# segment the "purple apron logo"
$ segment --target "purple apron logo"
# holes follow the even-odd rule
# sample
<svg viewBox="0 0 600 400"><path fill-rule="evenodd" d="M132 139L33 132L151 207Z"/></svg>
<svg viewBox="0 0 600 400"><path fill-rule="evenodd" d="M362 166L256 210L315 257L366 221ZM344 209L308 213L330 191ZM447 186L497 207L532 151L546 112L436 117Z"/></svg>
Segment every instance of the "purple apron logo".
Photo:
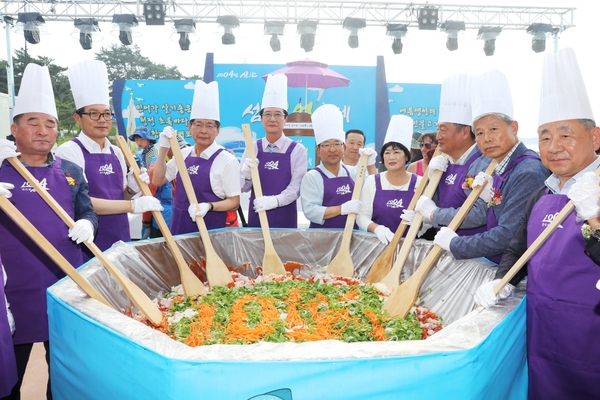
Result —
<svg viewBox="0 0 600 400"><path fill-rule="evenodd" d="M198 165L195 165L188 167L188 173L191 175L197 175L198 173L199 166Z"/></svg>
<svg viewBox="0 0 600 400"><path fill-rule="evenodd" d="M389 200L386 204L386 207L391 208L402 208L403 206L403 200L401 199L391 199L393 200Z"/></svg>
<svg viewBox="0 0 600 400"><path fill-rule="evenodd" d="M264 168L267 170L278 170L278 161L269 161L264 164Z"/></svg>
<svg viewBox="0 0 600 400"><path fill-rule="evenodd" d="M451 174L446 177L445 182L448 185L454 185L457 174Z"/></svg>
<svg viewBox="0 0 600 400"><path fill-rule="evenodd" d="M349 184L346 184L336 189L336 194L341 195L345 195L351 193L350 186Z"/></svg>
<svg viewBox="0 0 600 400"><path fill-rule="evenodd" d="M547 214L543 219L541 224L544 227L548 226L556 217L559 213L557 212L558 213L551 214ZM560 224L559 223L558 228L562 228L564 227Z"/></svg>
<svg viewBox="0 0 600 400"><path fill-rule="evenodd" d="M99 171L100 174L107 175L114 174L113 168L112 164L107 164L100 166Z"/></svg>
<svg viewBox="0 0 600 400"><path fill-rule="evenodd" d="M22 184L21 189L23 191L35 192L35 190L31 185L31 184L27 181ZM40 183L40 184L44 189L49 190L51 189L47 188L47 183L46 178L44 178L38 182Z"/></svg>
<svg viewBox="0 0 600 400"><path fill-rule="evenodd" d="M254 396L247 400L292 400L292 394L291 390L286 388L287 389L281 389Z"/></svg>

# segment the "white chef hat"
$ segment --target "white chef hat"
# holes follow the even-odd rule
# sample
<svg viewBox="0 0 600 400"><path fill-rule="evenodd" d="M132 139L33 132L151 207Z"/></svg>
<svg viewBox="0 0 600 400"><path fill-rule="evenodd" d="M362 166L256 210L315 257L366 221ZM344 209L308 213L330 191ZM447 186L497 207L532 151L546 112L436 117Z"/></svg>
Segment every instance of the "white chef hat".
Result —
<svg viewBox="0 0 600 400"><path fill-rule="evenodd" d="M438 121L454 123L471 126L472 122L471 99L471 86L472 76L468 74L458 74L449 77L444 80L441 85L440 104L438 116Z"/></svg>
<svg viewBox="0 0 600 400"><path fill-rule="evenodd" d="M383 142L384 145L390 142L396 142L401 144L406 147L409 152L411 148L412 137L413 133L413 119L408 116L404 115L393 115L390 120L387 130L385 138Z"/></svg>
<svg viewBox="0 0 600 400"><path fill-rule="evenodd" d="M218 81L213 81L207 84L207 83L198 79L195 84L194 93L191 111L190 120L195 119L206 119L220 121L219 93L218 88Z"/></svg>
<svg viewBox="0 0 600 400"><path fill-rule="evenodd" d="M593 114L581 72L573 49L565 48L554 54L546 53L543 67L538 126L551 122L574 119L589 119L594 120Z"/></svg>
<svg viewBox="0 0 600 400"><path fill-rule="evenodd" d="M30 62L26 67L23 74L19 91L14 108L13 115L15 116L31 112L37 112L51 115L58 119L53 90L48 67L38 65Z"/></svg>
<svg viewBox="0 0 600 400"><path fill-rule="evenodd" d="M287 76L283 74L277 74L275 75L268 75L267 79L261 104L261 108L273 107L280 108L287 111Z"/></svg>
<svg viewBox="0 0 600 400"><path fill-rule="evenodd" d="M335 139L344 142L345 138L345 133L343 127L343 115L337 106L331 104L327 104L321 106L315 110L311 117L315 137L316 145L328 140Z"/></svg>
<svg viewBox="0 0 600 400"><path fill-rule="evenodd" d="M512 119L514 118L514 114L512 98L508 79L500 70L494 69L474 78L472 88L473 97L472 98L472 120L474 122L484 116L493 113L500 113L505 115Z"/></svg>
<svg viewBox="0 0 600 400"><path fill-rule="evenodd" d="M97 104L109 106L109 88L108 75L105 63L98 60L87 60L71 66L68 70L67 73L75 103L76 109L82 108L86 106Z"/></svg>

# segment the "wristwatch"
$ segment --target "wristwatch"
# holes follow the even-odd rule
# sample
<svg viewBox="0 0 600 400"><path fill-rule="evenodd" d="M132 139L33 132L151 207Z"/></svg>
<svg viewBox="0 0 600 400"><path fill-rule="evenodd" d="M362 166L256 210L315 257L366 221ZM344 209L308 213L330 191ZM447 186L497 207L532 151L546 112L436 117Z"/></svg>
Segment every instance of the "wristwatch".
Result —
<svg viewBox="0 0 600 400"><path fill-rule="evenodd" d="M590 238L592 238L597 241L600 242L600 227L594 229L592 229L590 234Z"/></svg>

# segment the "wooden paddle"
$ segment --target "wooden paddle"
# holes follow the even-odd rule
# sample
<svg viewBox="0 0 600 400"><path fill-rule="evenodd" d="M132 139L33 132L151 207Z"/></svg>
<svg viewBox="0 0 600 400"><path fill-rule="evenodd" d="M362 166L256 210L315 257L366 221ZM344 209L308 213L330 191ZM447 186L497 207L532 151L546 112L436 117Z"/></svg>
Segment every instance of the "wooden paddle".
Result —
<svg viewBox="0 0 600 400"><path fill-rule="evenodd" d="M99 294L96 290L70 263L30 222L6 197L0 195L0 207L58 266L90 297L112 308L113 308L103 296Z"/></svg>
<svg viewBox="0 0 600 400"><path fill-rule="evenodd" d="M374 262L365 279L365 282L370 283L380 282L389 272L393 264L396 248L408 226L403 220L400 220L398 227L392 239L385 249ZM418 187L415 191L407 210L414 210L416 203L423 193L428 182L428 171L426 169ZM439 148L436 148L432 158L440 154ZM409 236L409 235L403 240L403 248ZM410 245L412 246L413 238Z"/></svg>
<svg viewBox="0 0 600 400"><path fill-rule="evenodd" d="M83 242L91 251L108 271L117 281L134 304L154 325L159 325L162 320L162 313L147 295L118 269L98 247L95 243L91 243ZM75 222L37 180L23 165L17 158L13 157L7 159L11 164L21 175L24 179L28 181L35 190L42 198L70 228L74 228Z"/></svg>
<svg viewBox="0 0 600 400"><path fill-rule="evenodd" d="M212 245L208 231L203 218L196 216L196 222L205 249L206 263L206 273L208 282L210 286L225 286L233 282L230 272L225 264L215 251ZM189 176L188 171L179 146L176 135L173 135L170 139L171 149L173 153L173 157L177 165L178 171L190 204L198 204L197 198ZM196 209L199 212L199 204Z"/></svg>
<svg viewBox="0 0 600 400"><path fill-rule="evenodd" d="M396 289L399 285L400 275L403 267L409 255L424 218L420 212L416 212L410 228L404 240L397 258L392 268L388 273L380 282L384 284L392 291ZM442 170L437 170L433 172L432 177L424 193L425 196L431 199L434 195L443 174ZM415 200L416 196L412 198Z"/></svg>
<svg viewBox="0 0 600 400"><path fill-rule="evenodd" d="M330 262L326 271L329 274L347 277L353 277L354 273L354 267L352 259L350 255L350 246L356 215L355 213L349 213L347 217L341 244L337 254ZM359 200L364 180L368 157L366 154L362 154L359 160L358 169L353 192L351 200Z"/></svg>
<svg viewBox="0 0 600 400"><path fill-rule="evenodd" d="M174 239L164 218L160 211L152 211L153 216L174 258L180 273L181 283L186 296L192 296L205 294L208 290L198 277L191 270L183 257L182 253ZM151 191L147 184L139 178L141 172L124 137L120 135L116 135L116 139L117 143L124 155L127 163L132 170L137 183L141 191L144 196L153 196Z"/></svg>
<svg viewBox="0 0 600 400"><path fill-rule="evenodd" d="M543 245L548 238L564 220L575 208L573 202L569 201L558 214L554 217L553 221L549 224L527 249L506 274L494 288L496 296L502 289L515 275L529 260L534 253ZM600 167L594 172L598 175L600 175Z"/></svg>
<svg viewBox="0 0 600 400"><path fill-rule="evenodd" d="M440 246L434 245L432 249L414 274L401 285L394 290L386 300L383 307L392 316L406 317L416 300L423 280L439 257L443 250ZM449 229L456 231L459 227L470 210L477 200L485 185L473 189L457 213L448 226ZM492 175L497 162L493 160L485 171L486 174Z"/></svg>
<svg viewBox="0 0 600 400"><path fill-rule="evenodd" d="M264 276L271 274L285 275L286 271L280 258L275 251L270 233L268 219L265 211L259 211L258 214L265 245L265 251L262 264L263 274ZM256 160L256 154L254 148L254 144L251 131L249 124L242 124L242 128L246 147L246 156L252 160ZM257 168L251 168L252 183L256 199L263 196L259 173ZM250 208L254 205L250 204Z"/></svg>

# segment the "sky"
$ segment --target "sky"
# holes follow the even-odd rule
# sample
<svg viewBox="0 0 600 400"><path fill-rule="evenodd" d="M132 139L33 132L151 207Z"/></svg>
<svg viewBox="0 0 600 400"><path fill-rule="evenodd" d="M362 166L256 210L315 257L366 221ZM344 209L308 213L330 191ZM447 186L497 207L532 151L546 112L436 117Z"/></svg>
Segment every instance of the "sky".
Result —
<svg viewBox="0 0 600 400"><path fill-rule="evenodd" d="M178 67L184 75L203 74L206 53L212 52L216 63L282 64L307 58L333 65L359 65L374 66L378 55L384 55L387 82L414 83L439 83L448 76L463 72L479 74L495 67L507 75L511 88L516 119L519 123L519 136L526 138L536 137L543 53L534 53L531 49L531 36L522 31L503 31L496 42L495 56L486 57L483 52L483 42L476 39L476 30L467 30L459 39L459 50L450 53L445 47L446 36L439 31L410 30L404 40L403 54L393 55L391 48L391 39L385 36L385 28L368 28L361 32L359 48L353 50L347 46L348 31L339 27L319 26L315 50L307 53L301 49L293 26L287 27L288 43L282 43L282 51L275 53L269 47L268 38L262 37L262 24L242 26L236 36L236 45L226 46L221 44L216 24L197 24L197 31L200 41L191 43L189 51L180 51L177 41L171 41L172 25L168 21L165 26L147 26L143 23L138 27L143 36L133 38L143 54L154 62ZM558 48L571 47L575 49L596 118L600 118L600 93L593 89L600 87L600 76L597 72L598 48L597 20L600 13L600 2L592 0L528 0L518 6L545 7L575 7L575 28L566 29L559 37ZM118 37L110 35L111 23L99 23L104 37L101 42L94 42L92 50L85 51L70 35L73 30L72 23L51 21L46 24L49 34L43 35L39 44L27 46L31 55L52 57L58 65L67 67L80 61L94 58L94 52L113 43L119 44ZM452 2L443 0L430 4L505 5L503 1L467 0ZM21 48L24 40L20 34L12 33L12 48ZM6 40L0 40L0 58L6 59ZM553 39L548 39L546 52L554 52Z"/></svg>

